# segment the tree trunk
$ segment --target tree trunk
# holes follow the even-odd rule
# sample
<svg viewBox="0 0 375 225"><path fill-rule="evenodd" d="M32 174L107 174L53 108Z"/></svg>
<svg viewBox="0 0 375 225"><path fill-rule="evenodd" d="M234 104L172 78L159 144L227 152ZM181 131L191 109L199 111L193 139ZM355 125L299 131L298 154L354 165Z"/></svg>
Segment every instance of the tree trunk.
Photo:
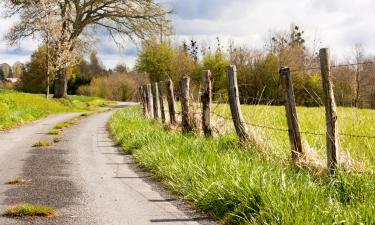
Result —
<svg viewBox="0 0 375 225"><path fill-rule="evenodd" d="M68 97L67 92L67 85L68 81L67 77L67 73L66 69L61 69L56 72L56 78L54 84L54 98L66 98Z"/></svg>

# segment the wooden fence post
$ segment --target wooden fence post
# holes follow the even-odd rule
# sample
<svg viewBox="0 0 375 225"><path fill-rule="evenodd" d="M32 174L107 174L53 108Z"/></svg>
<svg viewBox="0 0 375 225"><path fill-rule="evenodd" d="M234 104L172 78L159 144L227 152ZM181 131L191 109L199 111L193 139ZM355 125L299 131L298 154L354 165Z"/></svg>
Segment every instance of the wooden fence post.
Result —
<svg viewBox="0 0 375 225"><path fill-rule="evenodd" d="M207 70L203 72L202 77L202 93L201 97L202 105L202 127L203 131L206 136L212 136L211 117L212 96L211 74L210 70Z"/></svg>
<svg viewBox="0 0 375 225"><path fill-rule="evenodd" d="M140 86L139 89L139 94L142 107L142 109L144 116L148 116L147 115L146 99L144 97L144 91L143 86Z"/></svg>
<svg viewBox="0 0 375 225"><path fill-rule="evenodd" d="M152 92L151 88L151 84L147 84L146 87L146 92L147 102L148 114L149 118L152 118L154 114L153 109L154 111L153 100Z"/></svg>
<svg viewBox="0 0 375 225"><path fill-rule="evenodd" d="M142 88L143 93L142 91L142 93L144 101L145 115L148 119L149 117L149 112L148 105L147 90L147 85L143 85Z"/></svg>
<svg viewBox="0 0 375 225"><path fill-rule="evenodd" d="M331 79L330 68L331 70L330 59L330 49L324 48L319 51L321 71L322 77L324 97L325 108L326 114L326 125L327 129L326 133L327 149L327 166L330 174L333 175L335 174L337 169L339 166L339 141L337 123L337 116L335 99L333 91L333 87Z"/></svg>
<svg viewBox="0 0 375 225"><path fill-rule="evenodd" d="M292 79L289 68L284 67L280 69L280 76L283 89L284 93L284 97L286 114L289 133L289 136L292 153L292 160L294 163L303 152L301 137L296 108L295 97L293 88Z"/></svg>
<svg viewBox="0 0 375 225"><path fill-rule="evenodd" d="M164 83L166 83L168 107L170 119L170 123L172 124L176 124L177 120L176 119L176 106L175 102L174 89L172 80L168 80Z"/></svg>
<svg viewBox="0 0 375 225"><path fill-rule="evenodd" d="M158 83L154 82L156 83L152 83L152 88L153 102L153 107L154 119L156 120L160 120L160 109L159 92Z"/></svg>
<svg viewBox="0 0 375 225"><path fill-rule="evenodd" d="M233 121L236 131L241 143L246 143L249 141L249 137L247 132L247 128L244 121L240 107L239 93L238 89L237 80L237 75L236 66L232 65L227 67L227 71L228 91L229 99L232 116Z"/></svg>
<svg viewBox="0 0 375 225"><path fill-rule="evenodd" d="M159 90L159 94L160 110L162 122L163 124L166 123L165 111L164 102L164 94L163 87L165 83L166 82L159 82L159 86L158 84Z"/></svg>
<svg viewBox="0 0 375 225"><path fill-rule="evenodd" d="M189 101L190 97L189 92L190 79L188 76L184 76L180 81L180 97L182 112L182 131L185 133L194 131L193 130L191 124L189 108Z"/></svg>

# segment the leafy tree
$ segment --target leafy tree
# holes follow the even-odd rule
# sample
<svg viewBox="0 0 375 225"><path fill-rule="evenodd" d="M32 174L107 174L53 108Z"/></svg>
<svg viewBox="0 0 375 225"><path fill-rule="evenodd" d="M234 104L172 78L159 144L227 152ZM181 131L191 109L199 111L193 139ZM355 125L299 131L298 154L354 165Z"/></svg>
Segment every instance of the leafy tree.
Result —
<svg viewBox="0 0 375 225"><path fill-rule="evenodd" d="M11 78L13 77L12 69L10 65L6 63L4 63L0 65L0 79L2 76L2 79Z"/></svg>
<svg viewBox="0 0 375 225"><path fill-rule="evenodd" d="M47 70L46 49L45 47L39 47L31 56L30 62L26 64L25 72L21 78L21 87L20 85L21 90L25 91L26 92L37 93L41 93L45 91L47 86L46 79Z"/></svg>
<svg viewBox="0 0 375 225"><path fill-rule="evenodd" d="M202 65L204 70L210 70L212 74L212 79L213 85L212 89L214 93L218 92L222 92L225 91L226 85L226 68L229 64L229 62L222 51L217 50L215 53L207 53L203 58Z"/></svg>
<svg viewBox="0 0 375 225"><path fill-rule="evenodd" d="M7 36L11 43L15 43L19 40L29 36L42 36L48 48L53 50L52 67L55 74L55 80L54 97L59 98L63 98L67 96L67 69L78 62L81 49L89 44L92 35L99 27L107 30L117 43L128 38L132 39L137 38L144 39L148 37L159 33L161 26L165 31L171 27L166 17L169 11L165 10L161 3L153 0L131 0L127 1L119 0L91 0L87 1L77 0L4 0L3 2L9 11L9 15L18 15L19 20L12 28Z"/></svg>
<svg viewBox="0 0 375 225"><path fill-rule="evenodd" d="M154 41L150 41L144 43L141 50L138 55L138 59L136 65L136 69L141 72L146 72L149 76L150 82L158 82L172 77L174 73L173 72L173 67L172 62L175 56L175 52L173 48L167 43L158 43Z"/></svg>
<svg viewBox="0 0 375 225"><path fill-rule="evenodd" d="M15 62L17 63L14 63L12 68L13 70L13 77L15 78L19 78L19 79L21 78L23 74L25 69L23 64L19 62Z"/></svg>

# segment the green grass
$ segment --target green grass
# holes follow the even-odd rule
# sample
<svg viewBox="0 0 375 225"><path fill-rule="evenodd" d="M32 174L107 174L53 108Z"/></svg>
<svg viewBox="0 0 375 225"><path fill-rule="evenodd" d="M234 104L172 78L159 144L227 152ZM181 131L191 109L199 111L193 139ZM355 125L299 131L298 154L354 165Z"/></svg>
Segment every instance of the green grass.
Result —
<svg viewBox="0 0 375 225"><path fill-rule="evenodd" d="M47 115L70 112L74 112L91 110L103 105L112 103L100 98L77 96L70 96L69 99L64 99L60 100L52 99L47 100L43 95L35 94L29 94L0 89L0 130L6 129L32 121L36 120Z"/></svg>
<svg viewBox="0 0 375 225"><path fill-rule="evenodd" d="M27 217L31 216L46 217L57 217L58 215L57 211L54 209L49 207L37 205L29 204L18 204L20 205L13 206L7 209L5 213L3 214L4 216L13 217Z"/></svg>
<svg viewBox="0 0 375 225"><path fill-rule="evenodd" d="M61 130L69 126L69 125L71 125L66 122L62 123L60 123L55 125L54 128L54 129L59 130Z"/></svg>
<svg viewBox="0 0 375 225"><path fill-rule="evenodd" d="M48 135L59 135L60 134L60 130L58 130L52 129L54 130L50 130L48 133Z"/></svg>
<svg viewBox="0 0 375 225"><path fill-rule="evenodd" d="M351 166L361 170L375 171L375 151L373 150L375 145L375 139L349 137L341 135L340 140L341 153L345 156L344 162L348 164L348 157L350 160ZM338 107L338 128L340 133L352 134L366 136L374 136L375 132L375 110L348 108L344 108ZM280 128L287 129L285 110L284 106L277 106L255 105L249 106L242 105L241 108L246 122L256 124ZM249 126L255 132L269 145L270 153L274 156L286 160L290 158L290 151L288 151L290 145L287 132L281 132L276 130L266 129ZM300 125L300 130L315 133L325 134L325 112L323 107L297 107L297 111ZM318 159L325 165L326 163L326 137L317 135L302 134L302 141L316 154ZM214 106L216 113L230 117L230 109L228 105ZM223 129L232 132L233 130L232 122L227 122Z"/></svg>
<svg viewBox="0 0 375 225"><path fill-rule="evenodd" d="M266 136L268 142L272 142L272 147L273 154L281 156L266 160L253 149L244 150L240 148L236 137L231 129L225 134L215 138L207 138L197 135L183 135L174 131L166 131L162 125L145 120L138 108L134 107L116 112L110 122L110 128L115 137L125 150L133 154L135 160L148 170L166 186L199 209L204 211L226 224L375 224L375 176L369 172L359 173L344 171L340 171L336 177L319 176L307 169L297 169L288 164L289 147L285 145L280 146L288 137L280 136ZM261 112L261 108L246 107L247 112L251 117L252 121L266 123L270 125L285 125L281 116L274 115L273 111L282 114L282 107L270 108L268 112ZM302 129L315 129L316 123L324 119L319 117L321 109L299 108L300 117L309 120L303 122ZM309 110L317 111L319 115L313 115ZM278 137L287 138L279 141ZM367 111L363 114L372 113Z"/></svg>
<svg viewBox="0 0 375 225"><path fill-rule="evenodd" d="M32 146L33 147L47 147L52 145L52 143L45 141L37 141L39 142L35 142Z"/></svg>

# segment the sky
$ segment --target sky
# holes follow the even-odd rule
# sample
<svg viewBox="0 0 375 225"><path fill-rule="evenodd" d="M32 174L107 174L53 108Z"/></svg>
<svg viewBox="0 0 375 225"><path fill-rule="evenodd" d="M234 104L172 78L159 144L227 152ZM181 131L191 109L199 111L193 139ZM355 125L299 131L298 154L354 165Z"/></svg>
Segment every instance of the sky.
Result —
<svg viewBox="0 0 375 225"><path fill-rule="evenodd" d="M230 41L240 45L255 48L262 48L272 32L288 30L291 24L295 23L305 31L305 39L311 48L329 47L334 57L338 59L342 59L353 54L355 44L361 43L367 54L375 54L375 0L244 0L162 0L166 7L175 9L175 13L171 17L175 30L174 40L178 42L187 41L193 38L203 45L208 46L215 45L216 37L220 37L221 41L224 45ZM124 43L124 48L120 49L113 43L109 37L101 36L95 46L99 56L107 68L112 68L118 64L125 64L129 67L133 67L137 58L138 47L131 43ZM27 62L32 52L41 44L36 40L29 39L22 42L17 46L9 47L2 37L0 43L0 63L6 62L11 64L16 61ZM14 19L8 19L0 18L0 35L5 34L14 22Z"/></svg>

